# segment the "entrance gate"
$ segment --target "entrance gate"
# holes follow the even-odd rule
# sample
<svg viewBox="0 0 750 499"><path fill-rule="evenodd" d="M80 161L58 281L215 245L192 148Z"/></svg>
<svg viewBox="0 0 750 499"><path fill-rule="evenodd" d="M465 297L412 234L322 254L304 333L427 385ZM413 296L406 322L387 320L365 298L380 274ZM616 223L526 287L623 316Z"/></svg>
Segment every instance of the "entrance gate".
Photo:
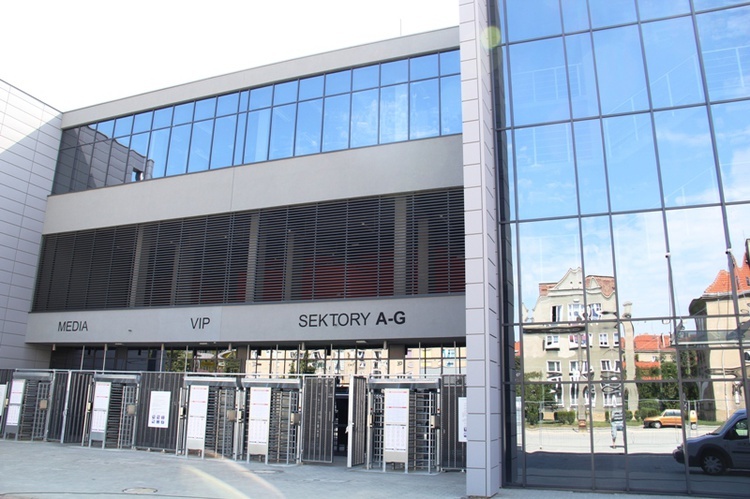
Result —
<svg viewBox="0 0 750 499"><path fill-rule="evenodd" d="M137 404L140 375L116 374L94 374L93 379L90 385L88 400L89 401L84 433L89 446L96 442L101 442L102 448L133 448L135 439L135 426L137 415Z"/></svg>
<svg viewBox="0 0 750 499"><path fill-rule="evenodd" d="M51 400L51 387L54 380L54 374L50 372L16 372L10 385L8 406L5 415L4 438L8 438L8 435L14 435L16 440L42 440L46 438L49 422L49 408Z"/></svg>
<svg viewBox="0 0 750 499"><path fill-rule="evenodd" d="M347 436L348 440L347 451L347 467L362 466L366 463L367 447L367 418L368 414L367 409L367 380L363 377L356 377L352 376L349 383Z"/></svg>
<svg viewBox="0 0 750 499"><path fill-rule="evenodd" d="M244 389L244 405L246 413L243 442L246 442L245 456L248 461L255 457L261 458L267 463L275 463L292 464L297 462L299 420L300 380L296 378L283 379L265 378L243 378L241 382Z"/></svg>
<svg viewBox="0 0 750 499"><path fill-rule="evenodd" d="M180 441L184 444L177 451L187 455L193 450L202 456L210 456L236 458L235 434L238 423L237 394L237 379L228 377L188 376L184 380L185 385L180 406L187 419L181 418L180 431L183 436Z"/></svg>
<svg viewBox="0 0 750 499"><path fill-rule="evenodd" d="M302 421L302 439L301 461L310 462L333 463L333 458L335 403L335 395L336 379L332 377L305 377L303 388Z"/></svg>

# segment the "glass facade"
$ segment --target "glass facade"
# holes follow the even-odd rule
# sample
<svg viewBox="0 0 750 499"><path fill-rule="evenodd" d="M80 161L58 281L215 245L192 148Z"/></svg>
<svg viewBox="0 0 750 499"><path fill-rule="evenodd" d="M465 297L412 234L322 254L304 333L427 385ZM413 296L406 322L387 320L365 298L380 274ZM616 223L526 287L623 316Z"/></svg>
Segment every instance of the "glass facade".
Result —
<svg viewBox="0 0 750 499"><path fill-rule="evenodd" d="M670 455L684 439L711 431L747 404L750 339L743 334L750 324L750 262L748 255L750 200L746 172L750 171L750 3L737 1L583 0L543 0L532 10L525 0L494 1L503 39L498 49L505 94L504 114L498 117L498 142L504 150L510 210L501 210L501 231L511 238L513 276L505 276L516 308L502 325L515 352L515 371L506 382L507 393L516 398L517 426L507 434L516 445L508 445L506 482L523 486L735 495L747 490L747 475L725 475L712 481L694 467L689 472ZM675 408L697 417L697 425L655 429L645 418ZM614 414L623 414L624 428L610 432Z"/></svg>
<svg viewBox="0 0 750 499"><path fill-rule="evenodd" d="M461 133L460 65L458 51L448 51L344 70L287 81L93 123L64 131L53 190L57 194L246 164L375 145Z"/></svg>

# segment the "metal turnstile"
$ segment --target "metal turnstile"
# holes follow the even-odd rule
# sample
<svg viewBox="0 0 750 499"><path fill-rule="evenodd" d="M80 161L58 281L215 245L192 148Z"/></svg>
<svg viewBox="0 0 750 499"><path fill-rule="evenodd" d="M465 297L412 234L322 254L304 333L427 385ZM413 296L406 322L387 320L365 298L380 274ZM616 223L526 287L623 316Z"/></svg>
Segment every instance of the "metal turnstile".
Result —
<svg viewBox="0 0 750 499"><path fill-rule="evenodd" d="M368 468L382 467L384 472L389 464L395 469L432 472L440 469L438 457L440 453L440 409L439 405L440 387L440 379L371 379L368 384L368 397L369 417L366 464Z"/></svg>
<svg viewBox="0 0 750 499"><path fill-rule="evenodd" d="M179 431L182 436L180 440L182 444L178 449L178 453L188 455L192 452L202 456L237 458L235 437L240 419L240 414L237 407L238 393L237 379L232 377L186 376L184 382L185 386L180 404L181 412Z"/></svg>
<svg viewBox="0 0 750 499"><path fill-rule="evenodd" d="M294 464L298 460L298 439L300 419L299 410L301 383L299 378L248 378L240 379L245 392L244 442L244 455L248 461L254 458L261 458L265 463Z"/></svg>
<svg viewBox="0 0 750 499"><path fill-rule="evenodd" d="M4 431L4 438L13 435L16 440L45 440L49 424L49 409L51 401L51 388L54 378L54 372L26 372L20 371L14 373L8 392L8 405L5 412Z"/></svg>
<svg viewBox="0 0 750 499"><path fill-rule="evenodd" d="M94 374L93 379L90 383L86 416L84 426L84 438L82 443L87 442L88 446L92 446L96 442L100 442L102 448L130 448L134 447L138 394L140 375L124 374Z"/></svg>

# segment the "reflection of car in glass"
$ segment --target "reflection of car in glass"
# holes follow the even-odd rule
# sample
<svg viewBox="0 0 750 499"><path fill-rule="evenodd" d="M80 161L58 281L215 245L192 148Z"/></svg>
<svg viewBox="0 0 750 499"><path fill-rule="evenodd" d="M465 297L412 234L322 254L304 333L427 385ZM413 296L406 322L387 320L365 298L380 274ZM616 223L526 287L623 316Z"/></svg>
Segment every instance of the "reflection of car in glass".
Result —
<svg viewBox="0 0 750 499"><path fill-rule="evenodd" d="M644 418L643 423L645 428L660 428L664 426L681 427L683 418L680 409L667 409L662 412L661 415ZM692 429L697 428L697 416L695 411L690 411L690 424Z"/></svg>
<svg viewBox="0 0 750 499"><path fill-rule="evenodd" d="M688 465L692 467L701 467L705 473L712 475L722 474L728 469L750 469L750 440L748 436L748 430L746 410L742 409L736 412L720 427L716 430L703 436L688 439L686 445L688 457ZM680 464L685 463L685 451L681 444L673 452L673 458Z"/></svg>

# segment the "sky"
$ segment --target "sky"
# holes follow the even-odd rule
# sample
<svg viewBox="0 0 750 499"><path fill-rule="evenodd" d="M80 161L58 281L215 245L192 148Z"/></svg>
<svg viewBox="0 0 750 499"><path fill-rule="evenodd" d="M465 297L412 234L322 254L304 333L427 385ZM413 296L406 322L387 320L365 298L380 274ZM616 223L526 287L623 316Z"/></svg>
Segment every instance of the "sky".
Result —
<svg viewBox="0 0 750 499"><path fill-rule="evenodd" d="M4 0L0 15L0 79L63 112L201 79L310 55L396 37L458 25L458 0L282 0L213 0L202 2L191 0Z"/></svg>

